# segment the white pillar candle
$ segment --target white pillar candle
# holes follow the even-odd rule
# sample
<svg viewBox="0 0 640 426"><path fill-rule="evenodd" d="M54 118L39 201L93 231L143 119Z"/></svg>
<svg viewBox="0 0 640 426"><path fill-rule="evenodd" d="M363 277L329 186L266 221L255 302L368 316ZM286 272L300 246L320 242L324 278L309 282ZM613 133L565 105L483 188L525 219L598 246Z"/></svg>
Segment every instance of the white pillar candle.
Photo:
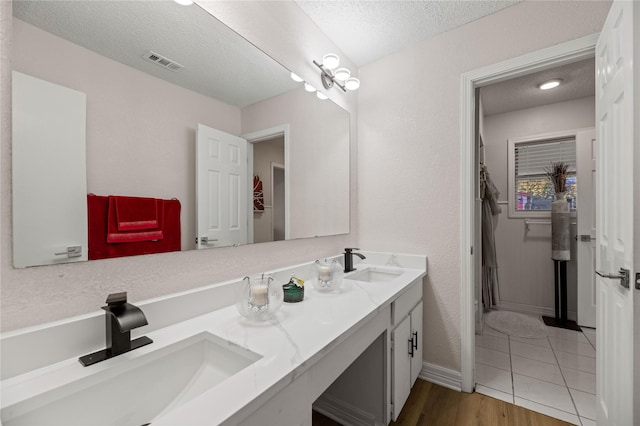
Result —
<svg viewBox="0 0 640 426"><path fill-rule="evenodd" d="M330 281L332 278L332 270L330 265L319 265L318 270L318 278L322 281L327 282L325 281Z"/></svg>
<svg viewBox="0 0 640 426"><path fill-rule="evenodd" d="M251 303L255 306L261 307L268 304L268 287L265 285L261 285L257 286L252 286L250 290L251 299Z"/></svg>

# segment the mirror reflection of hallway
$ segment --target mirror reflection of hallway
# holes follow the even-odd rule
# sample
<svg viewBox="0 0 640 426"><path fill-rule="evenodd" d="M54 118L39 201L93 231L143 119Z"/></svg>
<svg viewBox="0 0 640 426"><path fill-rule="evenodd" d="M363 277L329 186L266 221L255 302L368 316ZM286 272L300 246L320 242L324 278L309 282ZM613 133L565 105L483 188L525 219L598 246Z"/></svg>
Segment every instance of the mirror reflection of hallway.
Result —
<svg viewBox="0 0 640 426"><path fill-rule="evenodd" d="M285 169L283 165L272 163L271 167L272 175L273 212L273 241L280 241L285 239Z"/></svg>
<svg viewBox="0 0 640 426"><path fill-rule="evenodd" d="M285 173L284 135L277 135L272 138L263 140L253 143L253 175L258 177L262 184L263 210L254 209L253 216L253 243L285 240L285 234Z"/></svg>

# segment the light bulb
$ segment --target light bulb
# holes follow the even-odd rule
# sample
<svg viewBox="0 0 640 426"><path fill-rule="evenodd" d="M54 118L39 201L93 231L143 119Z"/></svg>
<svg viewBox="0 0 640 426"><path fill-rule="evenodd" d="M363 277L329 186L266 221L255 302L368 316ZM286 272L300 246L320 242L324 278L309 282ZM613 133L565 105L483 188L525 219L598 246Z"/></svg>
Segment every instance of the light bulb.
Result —
<svg viewBox="0 0 640 426"><path fill-rule="evenodd" d="M315 92L316 90L313 86L308 83L305 83L304 87L306 91L311 92Z"/></svg>
<svg viewBox="0 0 640 426"><path fill-rule="evenodd" d="M297 81L295 82L300 82L304 81L303 79L293 72L291 72L290 75L292 80Z"/></svg>
<svg viewBox="0 0 640 426"><path fill-rule="evenodd" d="M317 91L316 94L317 98L322 99L320 100L325 100L329 98L326 95L319 91Z"/></svg>
<svg viewBox="0 0 640 426"><path fill-rule="evenodd" d="M350 76L350 70L346 68L340 68L335 71L334 76L337 80L342 81L343 81L347 80Z"/></svg>
<svg viewBox="0 0 640 426"><path fill-rule="evenodd" d="M354 77L350 77L352 78L348 78L345 83L345 87L349 90L357 90L360 86L360 80Z"/></svg>
<svg viewBox="0 0 640 426"><path fill-rule="evenodd" d="M340 62L339 58L336 54L331 53L324 55L324 56L322 60L322 65L326 68L332 70L338 67Z"/></svg>
<svg viewBox="0 0 640 426"><path fill-rule="evenodd" d="M552 79L539 84L538 88L542 90L548 90L557 87L561 84L562 80L563 79Z"/></svg>

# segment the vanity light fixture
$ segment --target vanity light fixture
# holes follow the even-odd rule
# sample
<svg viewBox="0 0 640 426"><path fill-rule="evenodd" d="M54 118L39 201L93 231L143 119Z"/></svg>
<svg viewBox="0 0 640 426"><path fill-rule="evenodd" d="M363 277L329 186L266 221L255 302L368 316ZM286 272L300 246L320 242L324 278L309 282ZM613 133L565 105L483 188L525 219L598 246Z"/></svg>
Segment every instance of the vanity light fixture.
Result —
<svg viewBox="0 0 640 426"><path fill-rule="evenodd" d="M173 0L180 5L184 6L188 6L193 4L193 0Z"/></svg>
<svg viewBox="0 0 640 426"><path fill-rule="evenodd" d="M334 78L340 81L346 81L349 77L350 79L350 70L346 68L338 68L334 73Z"/></svg>
<svg viewBox="0 0 640 426"><path fill-rule="evenodd" d="M290 75L291 79L296 82L303 82L304 80L296 74L293 72L291 72Z"/></svg>
<svg viewBox="0 0 640 426"><path fill-rule="evenodd" d="M317 90L310 84L305 82L304 87L307 92L314 92Z"/></svg>
<svg viewBox="0 0 640 426"><path fill-rule="evenodd" d="M338 68L340 62L339 58L336 54L330 53L323 56L322 65L314 60L313 62L321 71L321 80L325 89L329 89L335 85L337 86L345 92L348 90L356 90L360 87L360 83L359 79L352 77L350 71L346 68Z"/></svg>
<svg viewBox="0 0 640 426"><path fill-rule="evenodd" d="M316 94L317 98L323 100L329 99L328 98L328 96L327 96L323 93L319 91L317 91Z"/></svg>
<svg viewBox="0 0 640 426"><path fill-rule="evenodd" d="M559 78L554 79L550 80L540 83L537 87L541 90L547 90L552 89L559 86L562 82L563 80Z"/></svg>

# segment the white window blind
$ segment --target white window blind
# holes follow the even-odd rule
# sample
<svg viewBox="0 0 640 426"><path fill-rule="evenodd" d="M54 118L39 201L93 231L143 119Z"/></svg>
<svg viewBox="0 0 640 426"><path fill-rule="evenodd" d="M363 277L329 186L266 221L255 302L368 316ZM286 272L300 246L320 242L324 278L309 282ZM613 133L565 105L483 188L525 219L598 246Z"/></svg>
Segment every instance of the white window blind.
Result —
<svg viewBox="0 0 640 426"><path fill-rule="evenodd" d="M570 175L574 175L576 170L576 146L574 138L548 141L542 141L519 143L515 145L515 173L516 179L521 178L546 177L546 170L550 168L551 163L563 162L568 164L568 171Z"/></svg>

